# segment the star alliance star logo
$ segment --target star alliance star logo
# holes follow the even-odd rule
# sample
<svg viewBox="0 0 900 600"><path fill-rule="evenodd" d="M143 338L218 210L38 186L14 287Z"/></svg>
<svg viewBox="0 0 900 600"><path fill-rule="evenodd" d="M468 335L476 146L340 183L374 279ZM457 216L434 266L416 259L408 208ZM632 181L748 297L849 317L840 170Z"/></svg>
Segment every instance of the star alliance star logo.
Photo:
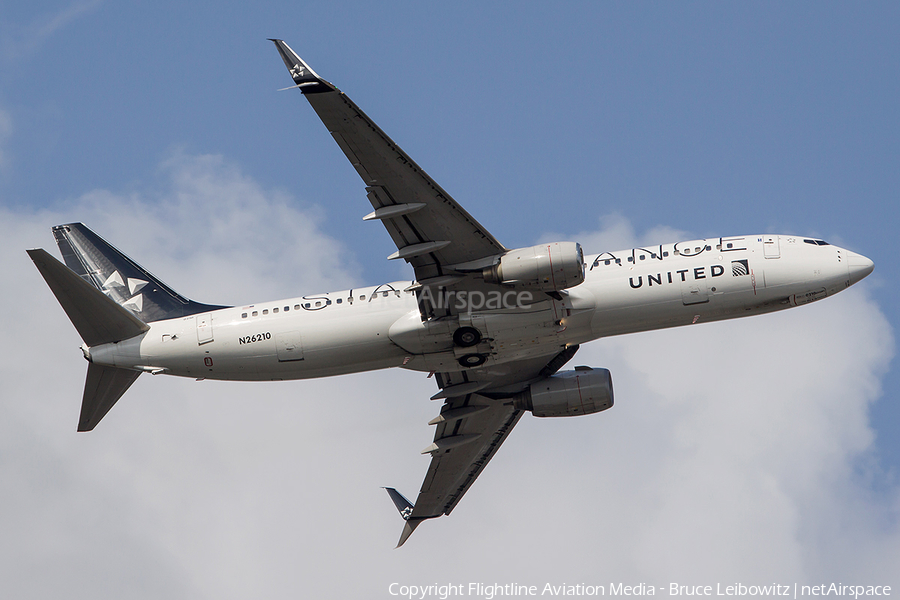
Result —
<svg viewBox="0 0 900 600"><path fill-rule="evenodd" d="M290 69L291 77L297 79L295 78L302 77L306 74L306 70L303 66L298 63L294 65L294 67Z"/></svg>
<svg viewBox="0 0 900 600"><path fill-rule="evenodd" d="M104 291L109 295L116 288L117 295L123 296L123 300L118 301L124 307L138 313L142 312L143 308L143 294L137 293L150 282L135 278L123 278L117 269L109 276L103 284Z"/></svg>

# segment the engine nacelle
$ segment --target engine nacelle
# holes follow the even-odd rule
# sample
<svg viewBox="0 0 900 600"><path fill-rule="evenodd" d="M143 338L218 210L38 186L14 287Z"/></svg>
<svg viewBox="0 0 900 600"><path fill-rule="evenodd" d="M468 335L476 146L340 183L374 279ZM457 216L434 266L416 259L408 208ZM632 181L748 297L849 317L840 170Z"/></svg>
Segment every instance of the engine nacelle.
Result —
<svg viewBox="0 0 900 600"><path fill-rule="evenodd" d="M483 270L484 281L540 291L557 291L577 286L585 280L585 273L583 253L580 244L573 242L555 242L509 251L501 257L498 264Z"/></svg>
<svg viewBox="0 0 900 600"><path fill-rule="evenodd" d="M536 417L556 417L586 415L602 411L613 406L613 388L610 371L602 368L578 367L573 371L561 372L530 385L528 389L515 397L514 404L517 408L531 411Z"/></svg>

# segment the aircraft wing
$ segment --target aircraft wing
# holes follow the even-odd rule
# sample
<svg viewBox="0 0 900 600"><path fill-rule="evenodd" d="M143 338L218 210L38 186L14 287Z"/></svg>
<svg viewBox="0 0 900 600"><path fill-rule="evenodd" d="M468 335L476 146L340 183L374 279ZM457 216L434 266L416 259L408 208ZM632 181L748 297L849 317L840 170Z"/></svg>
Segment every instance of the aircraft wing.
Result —
<svg viewBox="0 0 900 600"><path fill-rule="evenodd" d="M460 308L436 305L424 292L429 288L509 291L484 280L482 269L493 266L507 249L471 216L340 90L320 77L284 41L273 39L296 87L300 89L362 179L374 211L365 216L364 220L381 220L398 249L388 259L404 259L414 267L422 319L435 319L452 314ZM392 500L406 521L398 546L404 543L421 521L450 513L477 478L521 417L522 411L516 408L512 398L537 379L553 374L573 356L578 346L571 346L554 356L535 357L505 364L471 368L463 372L439 373L435 376L442 390L433 399L445 398L440 415L429 423L436 426L434 441L422 454L431 454L431 462L416 503L411 503L393 488L387 488Z"/></svg>
<svg viewBox="0 0 900 600"><path fill-rule="evenodd" d="M441 373L435 375L442 390L432 398L446 397L439 415L428 424L436 426L433 443L421 452L433 456L415 504L397 507L406 521L397 547L403 545L419 524L424 520L450 514L503 443L524 412L513 405L512 396L533 381L553 374L574 356L579 346L570 346L554 357L538 357L508 365L471 369L465 372ZM397 493L395 489L391 495L395 502Z"/></svg>
<svg viewBox="0 0 900 600"><path fill-rule="evenodd" d="M433 443L421 452L433 456L418 496L404 526L398 545L402 546L419 524L424 520L449 514L481 473L523 414L508 401L496 400L474 393L447 399L435 421L437 426Z"/></svg>
<svg viewBox="0 0 900 600"><path fill-rule="evenodd" d="M282 40L273 40L295 83L307 99L365 183L368 198L375 210L363 219L382 221L398 250L387 258L404 259L413 266L419 284L451 284L465 278L452 268L461 264L480 275L482 262L506 251L504 247L429 176L354 103L332 84L321 78Z"/></svg>

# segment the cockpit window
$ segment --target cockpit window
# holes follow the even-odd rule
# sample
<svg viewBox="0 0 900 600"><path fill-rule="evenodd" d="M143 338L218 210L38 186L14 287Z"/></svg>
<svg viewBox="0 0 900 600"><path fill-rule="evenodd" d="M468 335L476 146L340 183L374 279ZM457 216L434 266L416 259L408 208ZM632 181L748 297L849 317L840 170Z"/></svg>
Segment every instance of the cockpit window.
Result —
<svg viewBox="0 0 900 600"><path fill-rule="evenodd" d="M806 239L802 240L808 244L821 246L825 246L830 245L829 243L822 240Z"/></svg>

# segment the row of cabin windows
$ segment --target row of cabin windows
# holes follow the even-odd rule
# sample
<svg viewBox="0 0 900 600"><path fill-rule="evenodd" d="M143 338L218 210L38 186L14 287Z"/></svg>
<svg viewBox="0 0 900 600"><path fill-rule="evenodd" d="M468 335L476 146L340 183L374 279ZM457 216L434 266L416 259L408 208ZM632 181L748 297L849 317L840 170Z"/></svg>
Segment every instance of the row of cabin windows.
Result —
<svg viewBox="0 0 900 600"><path fill-rule="evenodd" d="M323 306L323 301L319 300L314 303L295 304L293 310L299 310L302 308L309 309L314 306L318 308ZM242 313L241 318L255 317L259 316L260 311L253 311L250 313ZM291 310L291 306L284 306L282 310L276 307L271 310L274 315L281 311L288 312ZM324 301L324 307L333 304L329 298ZM386 291L380 293L384 298L388 297L390 292ZM366 301L366 294L358 296L360 301ZM343 304L343 298L337 298L335 304ZM264 309L260 312L264 315L269 315L269 309ZM354 298L348 297L348 303L352 303ZM378 295L377 292L370 297L375 299ZM400 293L395 290L394 293L399 297Z"/></svg>
<svg viewBox="0 0 900 600"><path fill-rule="evenodd" d="M621 264L621 259L604 259L604 265L609 265L615 262L615 264ZM699 247L694 248L694 254L700 253L702 250L711 251L712 247L707 245L705 248ZM650 258L655 260L658 256L657 253L650 253ZM646 254L641 254L638 260L646 260L647 256ZM632 256L627 257L627 262L634 262L634 257ZM668 257L670 252L664 251L661 257ZM726 248L730 249L733 248L733 243L728 243ZM674 255L679 255L682 253L678 250L674 250ZM721 251L721 245L717 245L717 249ZM595 262L595 266L599 265L599 261Z"/></svg>

